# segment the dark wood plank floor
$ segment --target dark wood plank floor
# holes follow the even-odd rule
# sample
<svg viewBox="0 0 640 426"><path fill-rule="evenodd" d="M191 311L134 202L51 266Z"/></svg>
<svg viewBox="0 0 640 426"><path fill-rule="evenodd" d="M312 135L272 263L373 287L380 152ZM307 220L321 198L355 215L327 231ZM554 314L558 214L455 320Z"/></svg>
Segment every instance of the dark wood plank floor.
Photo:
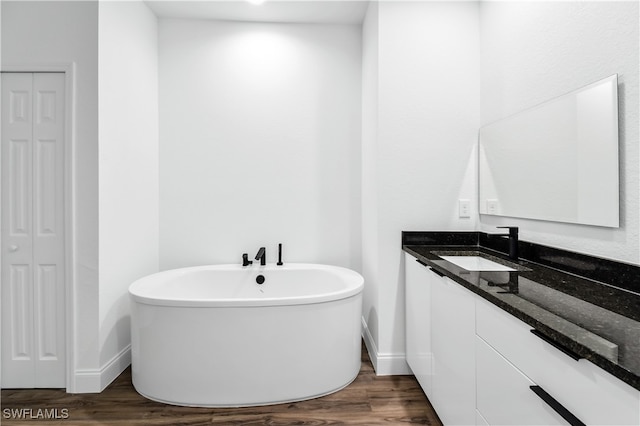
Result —
<svg viewBox="0 0 640 426"><path fill-rule="evenodd" d="M212 424L233 425L338 425L343 424L366 425L422 424L431 425L442 425L413 376L376 376L366 351L363 349L362 365L360 373L356 380L345 389L327 396L302 402L260 407L240 408L195 408L171 406L148 400L137 394L131 383L130 367L100 394L68 394L61 390L1 390L2 417L2 426L19 425L114 425L208 425ZM6 409L17 409L22 408L31 409L31 415L36 416L38 409L47 410L58 409L57 414L62 415L64 409L68 410L68 418L61 420L28 420L8 419Z"/></svg>

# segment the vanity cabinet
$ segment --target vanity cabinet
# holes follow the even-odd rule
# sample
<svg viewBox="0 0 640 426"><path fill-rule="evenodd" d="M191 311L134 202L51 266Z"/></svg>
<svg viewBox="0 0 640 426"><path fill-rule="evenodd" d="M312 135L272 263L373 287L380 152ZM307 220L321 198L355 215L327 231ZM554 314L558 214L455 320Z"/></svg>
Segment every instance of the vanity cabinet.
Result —
<svg viewBox="0 0 640 426"><path fill-rule="evenodd" d="M531 332L532 327L435 270L416 261L415 257L405 253L406 289L406 351L407 361L444 425L541 425L570 424L566 419L571 415L578 424L597 425L640 425L640 392L584 358L576 360ZM555 404L568 411L564 418L551 407ZM545 402L550 396L556 403Z"/></svg>
<svg viewBox="0 0 640 426"><path fill-rule="evenodd" d="M640 393L631 387L585 359L575 360L555 347L530 332L533 328L485 300L478 298L476 305L476 328L478 336L489 345L520 372L550 395L578 419L585 424L607 425L640 425ZM496 375L495 381L504 383L511 382L505 375ZM479 407L480 412L490 424L498 424L492 422L490 416ZM522 424L529 419L523 416L518 424ZM483 374L478 364L477 375ZM478 395L484 391L478 386ZM506 405L502 410L507 411Z"/></svg>
<svg viewBox="0 0 640 426"><path fill-rule="evenodd" d="M476 416L475 407L475 295L451 280L438 274L428 267L421 264L412 256L405 255L406 286L405 290L406 304L406 354L408 363L437 413L444 424L474 424Z"/></svg>

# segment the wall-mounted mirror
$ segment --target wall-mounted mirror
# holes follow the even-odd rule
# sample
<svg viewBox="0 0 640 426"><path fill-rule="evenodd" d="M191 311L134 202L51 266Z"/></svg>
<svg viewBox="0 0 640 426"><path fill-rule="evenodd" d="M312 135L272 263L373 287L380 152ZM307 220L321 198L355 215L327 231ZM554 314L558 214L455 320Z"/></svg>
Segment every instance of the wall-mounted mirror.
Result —
<svg viewBox="0 0 640 426"><path fill-rule="evenodd" d="M520 113L480 128L479 136L479 213L484 214L535 219L611 227L619 227L618 115L617 74Z"/></svg>

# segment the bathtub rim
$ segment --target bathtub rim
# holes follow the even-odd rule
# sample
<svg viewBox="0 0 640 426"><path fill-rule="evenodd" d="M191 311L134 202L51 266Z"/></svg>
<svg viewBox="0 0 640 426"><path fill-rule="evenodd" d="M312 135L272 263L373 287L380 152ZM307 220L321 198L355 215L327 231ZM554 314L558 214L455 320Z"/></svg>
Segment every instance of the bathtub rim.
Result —
<svg viewBox="0 0 640 426"><path fill-rule="evenodd" d="M267 265L255 265L246 267L236 264L226 264L204 265L179 268L158 272L141 278L133 282L128 289L129 297L132 302L156 306L201 308L214 307L218 308L233 307L256 307L298 305L324 303L353 297L362 293L364 288L364 279L360 273L344 267L322 264L298 263L289 263L282 266L268 263ZM303 270L317 269L337 273L345 282L345 287L337 291L310 294L310 295L286 297L235 298L174 299L154 297L148 294L148 288L150 281L176 279L191 272L203 270L233 270L267 274L273 270L288 270L286 269ZM162 281L157 284L162 286Z"/></svg>

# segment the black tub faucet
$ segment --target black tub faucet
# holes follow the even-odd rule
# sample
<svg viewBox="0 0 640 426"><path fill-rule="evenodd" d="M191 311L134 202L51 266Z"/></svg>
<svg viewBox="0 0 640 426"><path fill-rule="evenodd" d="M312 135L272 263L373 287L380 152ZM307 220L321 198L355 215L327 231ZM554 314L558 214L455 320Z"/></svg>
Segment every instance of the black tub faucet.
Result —
<svg viewBox="0 0 640 426"><path fill-rule="evenodd" d="M508 237L509 241L509 258L513 260L518 260L518 241L519 243L518 237L519 227L500 226L496 228L502 228L510 230L508 234L499 234L495 236L504 236Z"/></svg>
<svg viewBox="0 0 640 426"><path fill-rule="evenodd" d="M248 259L248 255L249 254L245 253L242 256L242 261L243 261L242 265L243 267L251 265L253 262L249 260Z"/></svg>
<svg viewBox="0 0 640 426"><path fill-rule="evenodd" d="M282 245L280 242L278 245L278 260L277 265L279 266L283 265L282 258Z"/></svg>
<svg viewBox="0 0 640 426"><path fill-rule="evenodd" d="M260 265L264 266L265 264L266 266L266 252L265 247L261 247L255 257L255 260L260 260Z"/></svg>

